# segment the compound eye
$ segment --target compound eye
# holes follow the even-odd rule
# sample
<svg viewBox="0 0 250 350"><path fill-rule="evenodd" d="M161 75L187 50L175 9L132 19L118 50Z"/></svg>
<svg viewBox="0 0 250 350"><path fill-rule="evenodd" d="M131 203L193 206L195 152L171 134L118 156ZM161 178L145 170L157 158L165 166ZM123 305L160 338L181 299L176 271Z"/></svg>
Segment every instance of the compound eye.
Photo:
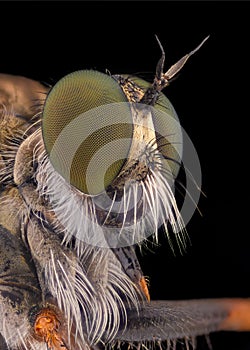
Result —
<svg viewBox="0 0 250 350"><path fill-rule="evenodd" d="M96 195L103 192L118 175L128 155L131 143L133 131L133 125L129 105L125 96L118 83L110 76L96 71L88 70L82 70L67 75L57 82L48 94L43 111L42 129L45 146L51 163L56 171L72 185L85 194Z"/></svg>
<svg viewBox="0 0 250 350"><path fill-rule="evenodd" d="M182 159L183 147L183 140L182 129L176 112L173 106L166 96L161 92L153 112L154 119L154 123L156 134L158 148L164 159L163 163L164 163L165 170L169 173L170 177L176 178L180 169Z"/></svg>

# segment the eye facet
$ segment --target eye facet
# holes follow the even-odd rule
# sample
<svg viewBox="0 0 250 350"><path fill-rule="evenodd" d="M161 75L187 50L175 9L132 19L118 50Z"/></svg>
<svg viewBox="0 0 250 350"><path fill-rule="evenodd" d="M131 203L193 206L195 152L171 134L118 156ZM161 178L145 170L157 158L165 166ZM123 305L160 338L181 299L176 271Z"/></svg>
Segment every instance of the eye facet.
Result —
<svg viewBox="0 0 250 350"><path fill-rule="evenodd" d="M106 188L118 174L128 154L133 131L130 109L126 98L118 83L110 76L96 71L88 70L83 70L69 74L58 81L49 93L46 100L43 114L42 129L45 146L51 162L56 171L62 175L68 182L86 194L95 195L103 192Z"/></svg>

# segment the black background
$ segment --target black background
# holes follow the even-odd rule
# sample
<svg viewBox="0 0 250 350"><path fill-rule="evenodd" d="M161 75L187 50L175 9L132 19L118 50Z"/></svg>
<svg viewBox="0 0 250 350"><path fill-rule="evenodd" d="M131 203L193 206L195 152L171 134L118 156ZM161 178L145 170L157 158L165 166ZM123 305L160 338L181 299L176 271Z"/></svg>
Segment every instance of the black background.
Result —
<svg viewBox="0 0 250 350"><path fill-rule="evenodd" d="M145 273L150 279L150 291L152 299L177 299L227 297L250 297L249 215L248 210L249 179L248 175L249 151L248 143L249 95L249 79L250 3L237 1L233 2L220 1L202 2L135 1L121 2L35 2L0 2L1 19L0 26L0 72L18 74L52 83L71 71L92 68L103 72L107 69L112 73L138 73L151 80L161 52L154 35L158 35L166 52L166 68L199 44L204 37L210 34L210 38L198 53L191 58L177 78L165 91L176 110L183 126L193 141L201 162L203 181L202 188L206 195L201 197L199 206L203 217L196 212L187 227L192 244L184 255L173 256L165 236L160 236L160 247L153 252L146 252L140 257ZM213 350L250 350L250 334L218 333L211 336ZM198 349L208 349L207 343L201 339Z"/></svg>

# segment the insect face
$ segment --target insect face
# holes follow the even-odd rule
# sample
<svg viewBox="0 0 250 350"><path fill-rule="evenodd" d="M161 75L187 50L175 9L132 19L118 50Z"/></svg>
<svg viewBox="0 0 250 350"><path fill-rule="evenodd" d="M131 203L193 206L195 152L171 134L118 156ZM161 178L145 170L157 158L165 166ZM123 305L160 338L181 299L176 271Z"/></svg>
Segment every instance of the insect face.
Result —
<svg viewBox="0 0 250 350"><path fill-rule="evenodd" d="M67 75L50 88L26 78L0 75L0 87L2 106L0 113L0 280L0 347L12 350L71 350L94 349L103 345L112 347L123 342L131 345L160 344L165 340L168 350L175 348L178 339L184 339L187 349L190 342L195 347L195 336L218 330L249 330L250 300L239 299L176 301L150 301L148 287L134 249L135 244L142 245L150 234L156 234L160 225L171 226L181 246L185 246L185 237L178 233L185 229L174 195L174 183L182 162L182 141L184 134L174 108L162 91L190 57L200 46L183 57L164 74L163 69L165 54L161 46L162 56L158 63L154 80L151 84L137 77L123 74L112 75L90 70L78 71Z"/></svg>

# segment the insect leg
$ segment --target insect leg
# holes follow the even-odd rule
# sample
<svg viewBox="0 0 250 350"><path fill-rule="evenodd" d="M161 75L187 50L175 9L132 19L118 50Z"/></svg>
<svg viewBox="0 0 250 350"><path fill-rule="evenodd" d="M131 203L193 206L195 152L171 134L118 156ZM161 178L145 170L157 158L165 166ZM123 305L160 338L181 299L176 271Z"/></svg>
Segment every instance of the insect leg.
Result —
<svg viewBox="0 0 250 350"><path fill-rule="evenodd" d="M179 339L192 339L201 335L206 335L212 332L224 330L227 331L250 331L250 299L225 299L206 299L179 301L153 301L142 306L139 312L136 310L128 310L128 319L127 328L117 335L117 339L128 342L167 341L175 341Z"/></svg>
<svg viewBox="0 0 250 350"><path fill-rule="evenodd" d="M34 269L29 257L23 249L18 239L7 230L0 225L0 313L0 332L6 343L9 348L20 346L27 344L33 341L36 342L32 328L31 319L32 309L39 309L41 301L41 293ZM43 348L38 348L39 350Z"/></svg>
<svg viewBox="0 0 250 350"><path fill-rule="evenodd" d="M88 347L85 333L87 325L82 323L82 318L81 309L86 310L90 310L89 317L91 320L91 298L95 293L80 264L74 251L70 251L67 247L62 245L60 239L57 234L50 230L50 228L42 225L39 219L31 216L27 222L25 235L35 264L38 277L42 292L44 304L48 303L57 306L63 315L52 318L49 315L50 321L50 325L53 329L57 330L57 324L63 324L62 333L54 332L53 339L47 338L47 344L50 340L55 343L63 342L68 344L69 348L73 347L75 349ZM44 309L37 329L42 329L46 319L46 311ZM57 344L53 349L57 350ZM45 332L49 333L47 329Z"/></svg>

